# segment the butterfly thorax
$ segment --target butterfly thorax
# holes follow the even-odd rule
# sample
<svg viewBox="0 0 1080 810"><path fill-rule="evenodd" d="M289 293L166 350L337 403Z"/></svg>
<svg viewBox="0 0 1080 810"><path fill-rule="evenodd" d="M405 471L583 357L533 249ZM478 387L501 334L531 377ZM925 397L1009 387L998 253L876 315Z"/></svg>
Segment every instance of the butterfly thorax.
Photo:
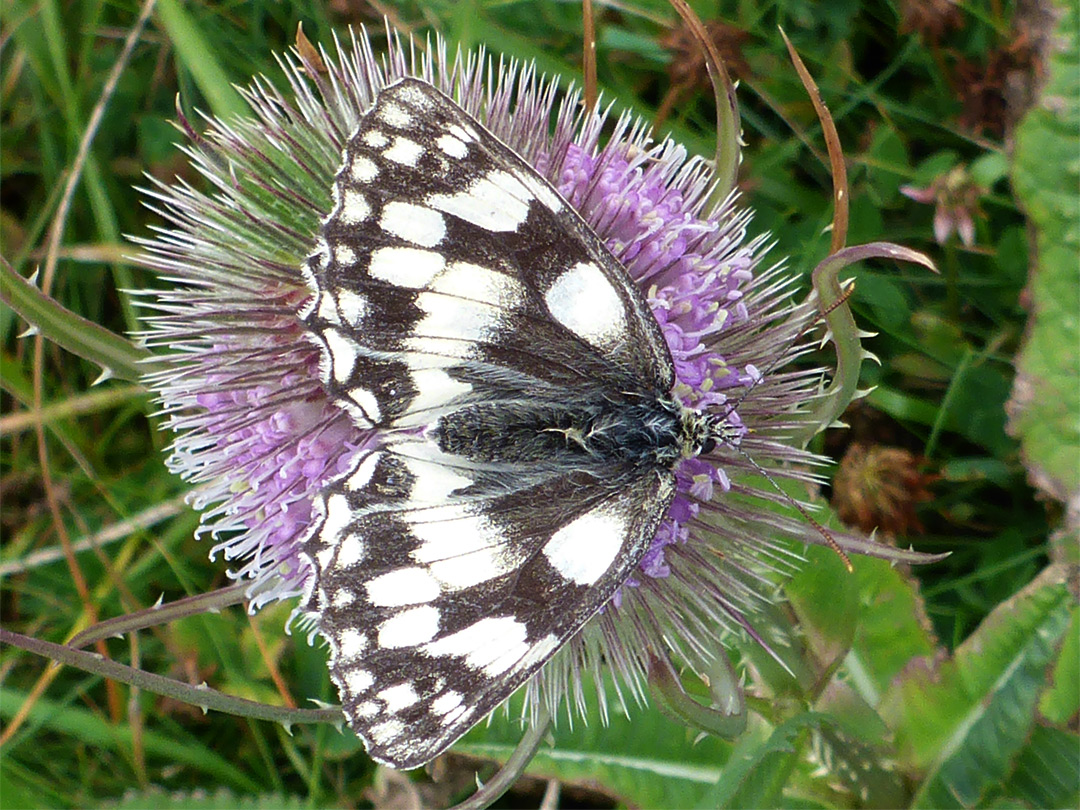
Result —
<svg viewBox="0 0 1080 810"><path fill-rule="evenodd" d="M683 406L672 398L643 395L621 400L605 397L573 402L553 402L525 400L468 406L441 418L435 428L434 434L442 450L478 462L568 462L607 464L622 462L637 466L660 466L671 469L680 459L698 455L706 446L711 450L709 417Z"/></svg>

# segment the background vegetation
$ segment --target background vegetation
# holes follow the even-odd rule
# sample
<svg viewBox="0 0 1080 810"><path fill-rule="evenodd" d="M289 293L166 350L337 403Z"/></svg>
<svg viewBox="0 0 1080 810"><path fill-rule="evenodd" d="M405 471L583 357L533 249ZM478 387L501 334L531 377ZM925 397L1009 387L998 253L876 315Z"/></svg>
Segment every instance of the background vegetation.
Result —
<svg viewBox="0 0 1080 810"><path fill-rule="evenodd" d="M700 740L650 708L612 724L560 729L504 804L562 806L1075 807L1080 799L1076 514L1080 510L1077 231L1077 11L1071 4L1024 2L724 0L694 3L739 81L746 143L740 186L756 213L754 231L771 231L792 272L804 277L828 251L830 183L820 128L776 31L782 25L797 46L833 112L849 159L852 219L849 245L886 238L930 253L944 272L880 265L860 267L852 307L882 365L863 370L874 392L848 415L852 428L823 436L819 447L838 461L829 497L846 520L926 552L952 552L946 561L911 572L860 559L852 576L829 553L812 553L776 616L799 629L788 641L804 667L794 680L739 644L733 652L753 668L751 729L738 741ZM124 382L93 384L99 370L47 342L37 359L19 318L2 306L2 609L5 628L61 643L94 621L228 584L223 569L192 536L198 518L182 504L184 486L166 472L152 405L142 390ZM325 726L292 729L194 709L5 647L0 662L3 806L405 806L414 801L444 806L470 793L479 758L505 758L520 732L502 717L475 732L429 777L378 772L353 737ZM69 216L52 293L64 306L119 333L137 327L125 290L161 284L126 261L122 234L144 234L154 221L133 189L143 173L198 181L175 148L175 105L224 113L239 103L229 85L262 73L281 80L272 56L293 43L298 22L315 43L363 22L379 37L384 12L399 29L538 62L540 71L580 80L581 8L574 2L486 0L426 2L160 2L106 108ZM0 35L0 235L4 259L26 277L40 264L62 188L102 86L140 9L130 1L5 0ZM157 673L275 704L333 699L322 652L282 633L288 605L249 618L241 609L175 623L107 644L110 656ZM597 5L599 78L601 89L701 155L714 151L714 112L703 65L663 0L622 0ZM45 453L29 416L39 384ZM56 516L80 553L65 561Z"/></svg>

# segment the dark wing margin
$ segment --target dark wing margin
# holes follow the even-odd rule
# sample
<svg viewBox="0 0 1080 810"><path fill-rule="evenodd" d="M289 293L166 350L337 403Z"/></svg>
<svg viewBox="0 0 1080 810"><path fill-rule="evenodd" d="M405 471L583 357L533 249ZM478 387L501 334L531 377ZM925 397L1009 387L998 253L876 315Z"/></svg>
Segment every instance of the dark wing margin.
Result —
<svg viewBox="0 0 1080 810"><path fill-rule="evenodd" d="M429 423L443 410L471 401L491 401L523 391L671 391L675 370L659 327L635 284L593 231L546 180L444 94L421 80L407 78L382 90L348 142L334 187L335 205L322 227L317 249L304 268L315 295L300 315L322 348L324 384L363 427L406 427ZM464 383L459 372L465 365L484 372L491 384Z"/></svg>
<svg viewBox="0 0 1080 810"><path fill-rule="evenodd" d="M319 519L300 554L313 566L312 584L303 606L318 613L318 629L331 645L330 670L351 728L363 739L372 758L397 768L418 767L434 758L515 691L583 626L612 596L645 554L675 492L674 474L666 470L619 468L601 473L464 467L424 441L407 441L359 456L352 469L326 490ZM451 488L444 497L430 497L440 487ZM506 480L519 481L519 488L508 489Z"/></svg>

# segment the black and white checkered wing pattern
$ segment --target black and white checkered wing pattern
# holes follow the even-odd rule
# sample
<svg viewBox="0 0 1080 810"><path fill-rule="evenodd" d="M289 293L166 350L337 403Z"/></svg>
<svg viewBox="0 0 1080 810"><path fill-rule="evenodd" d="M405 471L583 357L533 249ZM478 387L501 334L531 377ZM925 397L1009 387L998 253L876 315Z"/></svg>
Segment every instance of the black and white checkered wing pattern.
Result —
<svg viewBox="0 0 1080 810"><path fill-rule="evenodd" d="M524 487L507 489L506 479L523 471L459 466L421 439L388 446L358 459L354 468L327 491L319 527L306 548L317 574L307 605L318 614L318 627L330 645L330 670L350 724L375 759L403 769L419 766L434 758L515 691L607 601L645 553L675 490L672 475L627 476L620 490L588 474L536 476Z"/></svg>
<svg viewBox="0 0 1080 810"><path fill-rule="evenodd" d="M543 178L453 102L426 83L409 78L383 90L348 143L334 189L335 206L322 229L317 252L306 267L317 295L302 316L324 348L324 379L331 394L351 411L358 424L385 427L425 426L448 408L522 389L541 395L602 388L670 391L674 369L660 330L639 292L595 234Z"/></svg>
<svg viewBox="0 0 1080 810"><path fill-rule="evenodd" d="M365 741L372 756L396 767L415 767L432 759L519 687L606 602L641 560L675 492L672 471L619 458L575 460L546 453L547 431L533 442L508 427L544 417L571 436L576 416L609 402L671 391L674 367L656 322L625 272L592 231L544 179L453 102L425 82L409 79L383 89L349 141L334 189L335 204L305 269L314 294L301 316L322 350L322 381L360 427L378 429L383 441L322 492L301 554L313 571L303 605L331 646L330 668L351 726Z"/></svg>

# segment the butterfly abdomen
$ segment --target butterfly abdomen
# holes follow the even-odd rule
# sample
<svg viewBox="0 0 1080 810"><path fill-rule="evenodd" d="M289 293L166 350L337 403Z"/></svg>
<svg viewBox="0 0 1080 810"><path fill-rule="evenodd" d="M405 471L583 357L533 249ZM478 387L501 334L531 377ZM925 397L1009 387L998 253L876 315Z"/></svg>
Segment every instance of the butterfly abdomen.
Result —
<svg viewBox="0 0 1080 810"><path fill-rule="evenodd" d="M602 466L621 463L642 466L656 465L670 468L681 456L685 441L681 406L663 398L644 396L629 401L600 398L585 401L561 403L524 401L471 405L441 418L434 431L441 450L479 462L532 462L595 463Z"/></svg>

